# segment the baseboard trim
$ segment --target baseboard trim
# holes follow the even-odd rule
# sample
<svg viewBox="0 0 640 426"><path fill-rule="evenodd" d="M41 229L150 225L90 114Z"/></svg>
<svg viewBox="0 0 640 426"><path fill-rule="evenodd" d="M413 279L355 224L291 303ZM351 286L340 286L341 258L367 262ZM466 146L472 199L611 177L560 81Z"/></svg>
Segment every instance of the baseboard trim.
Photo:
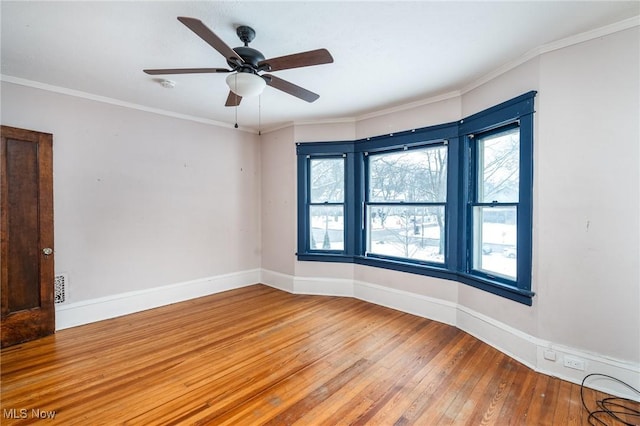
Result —
<svg viewBox="0 0 640 426"><path fill-rule="evenodd" d="M455 326L538 372L574 383L580 384L586 375L594 373L606 374L621 380L638 389L640 388L640 365L584 351L541 339L457 303L439 299L356 280L312 277L298 277L262 269L262 284L295 294L324 295L350 297ZM640 397L629 389L615 382L599 378L595 378L584 383L588 387L614 395L635 400L640 402ZM585 371L575 370L564 366L564 360L567 355L585 360ZM556 356L554 361L545 358L545 351L549 357L549 350Z"/></svg>
<svg viewBox="0 0 640 426"><path fill-rule="evenodd" d="M347 279L327 278L294 277L294 289L296 294L321 295L333 296L352 297L354 288L353 284L353 280Z"/></svg>
<svg viewBox="0 0 640 426"><path fill-rule="evenodd" d="M262 269L261 274L261 282L271 287L294 294L296 294L294 287L294 277L290 275L285 274L273 271Z"/></svg>
<svg viewBox="0 0 640 426"><path fill-rule="evenodd" d="M198 279L165 286L124 293L56 306L56 330L60 330L125 315L200 297L259 283L261 279L261 269L254 269Z"/></svg>
<svg viewBox="0 0 640 426"><path fill-rule="evenodd" d="M461 305L456 306L457 315L455 325L460 329L484 342L533 369L537 371L537 348L542 342L541 340L528 334L499 321Z"/></svg>
<svg viewBox="0 0 640 426"><path fill-rule="evenodd" d="M432 319L436 321L451 325L456 325L456 305L455 303L417 294L356 280L353 282L354 290L354 297L359 299L365 301L422 317Z"/></svg>

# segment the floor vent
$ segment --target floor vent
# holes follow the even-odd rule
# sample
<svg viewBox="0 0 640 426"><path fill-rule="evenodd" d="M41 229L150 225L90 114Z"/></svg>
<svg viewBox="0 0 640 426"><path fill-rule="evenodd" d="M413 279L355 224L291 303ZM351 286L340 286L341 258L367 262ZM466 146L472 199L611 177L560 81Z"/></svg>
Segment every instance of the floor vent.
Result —
<svg viewBox="0 0 640 426"><path fill-rule="evenodd" d="M66 274L55 275L54 286L54 304L65 303L67 296L67 290L66 288L68 281Z"/></svg>

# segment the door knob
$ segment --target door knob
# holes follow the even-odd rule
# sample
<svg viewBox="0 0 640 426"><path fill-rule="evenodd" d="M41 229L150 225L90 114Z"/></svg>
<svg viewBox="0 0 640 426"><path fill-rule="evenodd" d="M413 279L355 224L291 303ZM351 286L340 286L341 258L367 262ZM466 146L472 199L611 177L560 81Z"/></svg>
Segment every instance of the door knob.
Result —
<svg viewBox="0 0 640 426"><path fill-rule="evenodd" d="M52 254L54 249L46 247L48 248L43 248L42 251L45 256L48 256Z"/></svg>

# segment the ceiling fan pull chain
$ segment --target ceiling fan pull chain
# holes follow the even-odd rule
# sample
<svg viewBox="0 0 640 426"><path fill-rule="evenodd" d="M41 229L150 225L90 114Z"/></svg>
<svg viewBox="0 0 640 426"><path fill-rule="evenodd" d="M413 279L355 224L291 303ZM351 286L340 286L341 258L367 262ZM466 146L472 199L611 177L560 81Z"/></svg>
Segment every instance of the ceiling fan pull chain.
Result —
<svg viewBox="0 0 640 426"><path fill-rule="evenodd" d="M238 129L237 115L238 107L236 104L235 109L235 123L234 128Z"/></svg>
<svg viewBox="0 0 640 426"><path fill-rule="evenodd" d="M261 133L261 96L260 94L258 98L259 102L259 113L258 134L260 137Z"/></svg>
<svg viewBox="0 0 640 426"><path fill-rule="evenodd" d="M238 122L237 118L238 110L238 103L236 100L235 105L235 123L234 128L238 129ZM234 96L237 96L237 72L234 76Z"/></svg>

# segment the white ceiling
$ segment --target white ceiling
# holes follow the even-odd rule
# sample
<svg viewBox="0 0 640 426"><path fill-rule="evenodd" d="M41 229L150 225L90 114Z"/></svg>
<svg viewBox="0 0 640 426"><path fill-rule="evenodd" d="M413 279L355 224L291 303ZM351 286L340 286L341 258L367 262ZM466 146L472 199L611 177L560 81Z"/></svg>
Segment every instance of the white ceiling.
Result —
<svg viewBox="0 0 640 426"><path fill-rule="evenodd" d="M16 2L1 0L1 73L6 81L22 79L109 98L146 107L233 125L236 119L242 128L257 129L260 120L262 129L273 128L288 122L351 118L462 89L482 77L543 45L636 16L640 13L640 2L587 1L575 2L539 1L473 2L321 1L304 2L240 1L140 1L116 2L74 1ZM234 29L239 25L251 25L258 34L250 46L259 50L268 58L325 47L330 51L335 63L273 73L321 95L315 103L308 103L267 86L261 98L244 99L239 109L223 107L229 90L224 81L227 74L194 74L165 76L177 83L173 89L165 89L158 82L158 76L149 76L141 71L148 68L228 67L223 57L176 19L177 15L200 19L231 47L241 46Z"/></svg>

